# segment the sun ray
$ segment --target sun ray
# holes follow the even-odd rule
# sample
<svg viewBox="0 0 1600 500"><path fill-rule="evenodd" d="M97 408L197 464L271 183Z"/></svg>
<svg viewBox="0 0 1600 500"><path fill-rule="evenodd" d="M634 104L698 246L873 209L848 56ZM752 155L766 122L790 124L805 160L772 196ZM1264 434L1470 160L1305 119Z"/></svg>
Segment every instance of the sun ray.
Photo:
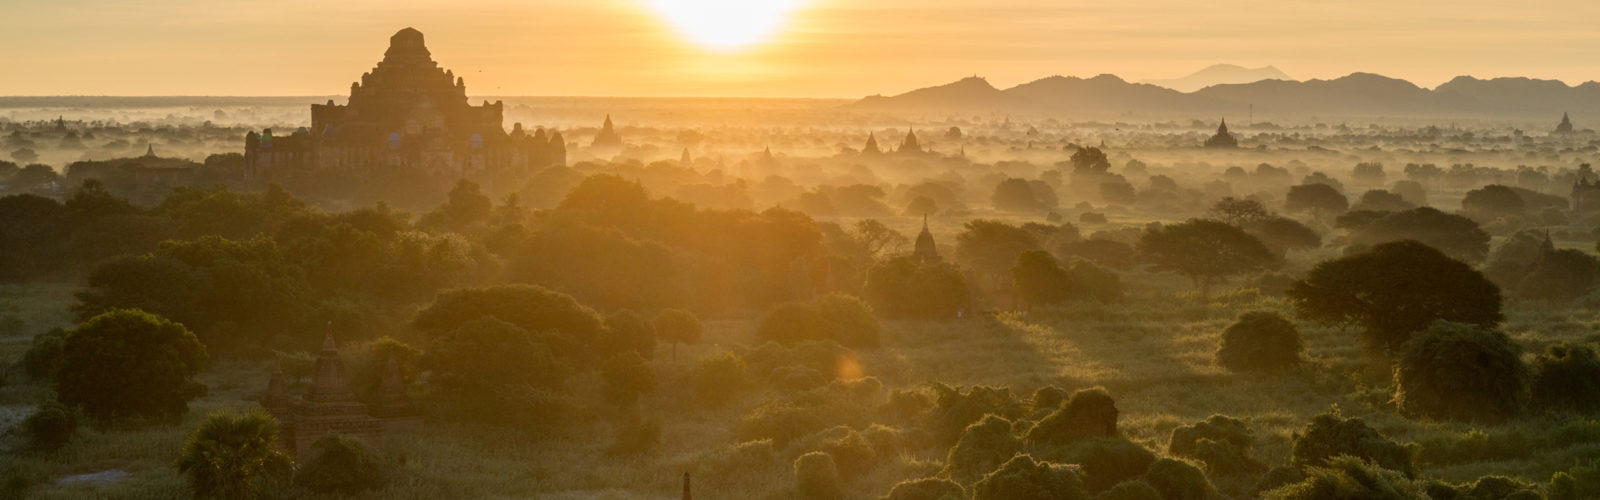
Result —
<svg viewBox="0 0 1600 500"><path fill-rule="evenodd" d="M650 5L679 32L699 45L716 50L727 51L736 50L764 41L784 23L792 11L799 6L801 0L649 0Z"/></svg>

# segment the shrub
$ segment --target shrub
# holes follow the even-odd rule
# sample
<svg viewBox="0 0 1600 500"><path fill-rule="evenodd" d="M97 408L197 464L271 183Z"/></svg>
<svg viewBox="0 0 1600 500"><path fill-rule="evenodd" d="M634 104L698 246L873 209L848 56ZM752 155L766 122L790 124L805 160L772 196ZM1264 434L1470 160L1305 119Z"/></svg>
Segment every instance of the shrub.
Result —
<svg viewBox="0 0 1600 500"><path fill-rule="evenodd" d="M384 337L367 344L350 368L352 384L362 395L378 395L382 383L383 373L389 359L393 358L399 367L402 381L409 383L414 381L418 370L417 363L424 353L420 350L390 337Z"/></svg>
<svg viewBox="0 0 1600 500"><path fill-rule="evenodd" d="M1216 355L1217 364L1233 371L1256 371L1271 372L1284 370L1297 364L1304 349L1300 335L1294 325L1277 314L1270 312L1249 312L1240 316L1237 321L1224 330Z"/></svg>
<svg viewBox="0 0 1600 500"><path fill-rule="evenodd" d="M956 445L949 450L943 475L964 484L970 483L982 477L1018 453L1023 450L1021 441L1012 434L1012 422L995 415L988 415L978 422L972 424L965 429Z"/></svg>
<svg viewBox="0 0 1600 500"><path fill-rule="evenodd" d="M928 429L938 444L948 446L954 443L962 434L969 424L976 422L988 415L993 414L1008 419L1015 419L1021 417L1023 406L1011 392L1009 387L996 388L985 386L972 386L964 393L955 388L934 382L930 387L935 393L934 406L929 413Z"/></svg>
<svg viewBox="0 0 1600 500"><path fill-rule="evenodd" d="M67 331L57 328L35 336L29 348L24 354L20 362L26 375L31 379L37 381L49 380L62 358Z"/></svg>
<svg viewBox="0 0 1600 500"><path fill-rule="evenodd" d="M1301 468L1326 466L1333 457L1345 455L1372 462L1382 468L1398 471L1409 477L1414 474L1411 450L1386 438L1359 419L1344 419L1334 414L1322 414L1315 417L1302 432L1294 435L1290 463Z"/></svg>
<svg viewBox="0 0 1600 500"><path fill-rule="evenodd" d="M801 407L785 402L770 400L747 413L742 417L738 426L738 436L741 441L748 441L766 439L770 440L780 449L786 447L790 441L813 433L824 428L826 423L816 410Z"/></svg>
<svg viewBox="0 0 1600 500"><path fill-rule="evenodd" d="M1030 454L1039 459L1058 463L1079 464L1086 488L1091 492L1103 491L1117 484L1137 477L1145 473L1157 457L1150 450L1121 436L1083 439L1064 446L1030 446Z"/></svg>
<svg viewBox="0 0 1600 500"><path fill-rule="evenodd" d="M1148 482L1141 480L1132 480L1119 483L1095 497L1095 500L1165 500L1161 492Z"/></svg>
<svg viewBox="0 0 1600 500"><path fill-rule="evenodd" d="M1064 302L1073 296L1076 291L1073 283L1066 270L1061 267L1054 256L1042 250L1028 250L1020 254L1011 270L1013 281L1018 294L1024 302L1032 306L1045 306Z"/></svg>
<svg viewBox="0 0 1600 500"><path fill-rule="evenodd" d="M1546 410L1573 411L1583 413L1594 413L1600 410L1600 385L1594 382L1600 379L1600 359L1593 348L1585 345L1563 343L1550 346L1533 363L1533 380L1531 388L1531 402L1534 407Z"/></svg>
<svg viewBox="0 0 1600 500"><path fill-rule="evenodd" d="M413 324L419 329L433 335L443 334L457 329L466 323L490 316L511 324L529 332L557 332L573 340L576 346L591 346L605 331L604 321L598 313L568 295L537 286L525 285L504 285L485 288L450 290L439 293L433 304L418 313Z"/></svg>
<svg viewBox="0 0 1600 500"><path fill-rule="evenodd" d="M1037 423L1027 434L1027 439L1030 444L1065 444L1083 438L1101 436L1111 436L1117 434L1117 419L1118 413L1114 401L1104 388L1095 387L1074 392L1062 407Z"/></svg>
<svg viewBox="0 0 1600 500"><path fill-rule="evenodd" d="M1248 452L1253 443L1248 427L1242 421L1221 415L1215 415L1203 421L1173 429L1167 452L1175 456L1197 459L1205 465L1206 471L1214 475L1235 476L1264 470L1265 466L1250 458Z"/></svg>
<svg viewBox="0 0 1600 500"><path fill-rule="evenodd" d="M78 424L73 410L53 400L42 405L22 422L22 429L28 440L29 446L37 450L51 452L58 450L66 445L76 433Z"/></svg>
<svg viewBox="0 0 1600 500"><path fill-rule="evenodd" d="M654 390L657 384L656 374L638 352L629 350L612 356L602 365L602 375L604 382L604 392L606 399L612 403L625 408L631 408L636 402L640 395Z"/></svg>
<svg viewBox="0 0 1600 500"><path fill-rule="evenodd" d="M774 341L784 345L789 345L808 340L822 341L832 340L849 347L874 347L878 345L881 327L868 306L858 298L840 294L829 294L811 302L797 302L781 305L768 314L762 321L757 333L757 338L763 341Z"/></svg>
<svg viewBox="0 0 1600 500"><path fill-rule="evenodd" d="M1430 481L1422 487L1432 500L1544 500L1548 497L1540 493L1539 487L1502 476L1483 476L1468 484L1454 486L1438 481Z"/></svg>
<svg viewBox="0 0 1600 500"><path fill-rule="evenodd" d="M1329 459L1324 466L1315 466L1307 469L1305 478L1301 481L1264 492L1263 498L1274 500L1368 499L1375 500L1405 500L1429 498L1420 486L1403 473L1382 467L1352 456L1340 456Z"/></svg>
<svg viewBox="0 0 1600 500"><path fill-rule="evenodd" d="M1017 455L973 485L972 492L974 500L1085 500L1089 498L1078 476L1070 467L1046 462L1037 462L1029 455Z"/></svg>
<svg viewBox="0 0 1600 500"><path fill-rule="evenodd" d="M1500 332L1478 326L1440 321L1407 343L1398 361L1394 376L1396 387L1395 401L1403 413L1434 418L1474 421L1500 421L1520 413L1529 401L1531 371L1520 359L1521 348Z"/></svg>
<svg viewBox="0 0 1600 500"><path fill-rule="evenodd" d="M291 459L276 449L278 426L276 419L261 410L246 414L223 412L212 413L189 437L176 464L180 473L185 475L197 498L238 499L261 498L290 478L294 466Z"/></svg>
<svg viewBox="0 0 1600 500"><path fill-rule="evenodd" d="M876 456L883 457L891 457L897 455L905 438L903 432L898 429L879 424L873 424L862 432L862 436L869 442Z"/></svg>
<svg viewBox="0 0 1600 500"><path fill-rule="evenodd" d="M205 386L192 381L207 360L206 350L193 334L181 325L139 310L113 309L83 322L66 336L59 368L54 374L56 389L62 403L82 408L87 415L98 420L134 417L175 418L188 412L188 401L205 393Z"/></svg>
<svg viewBox="0 0 1600 500"><path fill-rule="evenodd" d="M833 457L823 452L809 452L796 459L794 463L794 474L796 487L801 498L810 499L837 499L843 497L843 489Z"/></svg>
<svg viewBox="0 0 1600 500"><path fill-rule="evenodd" d="M1119 303L1125 298L1121 281L1117 273L1084 259L1074 259L1067 271L1073 285L1080 290L1078 295L1087 298L1092 298L1102 303Z"/></svg>
<svg viewBox="0 0 1600 500"><path fill-rule="evenodd" d="M313 492L347 496L366 491L382 489L387 480L382 454L371 446L355 437L339 434L331 434L321 437L312 443L308 457L303 461L295 478L297 484Z"/></svg>
<svg viewBox="0 0 1600 500"><path fill-rule="evenodd" d="M628 420L614 428L614 439L609 449L611 453L623 455L635 455L648 453L659 442L661 431L659 423L654 420L639 419L635 417Z"/></svg>
<svg viewBox="0 0 1600 500"><path fill-rule="evenodd" d="M964 500L968 497L966 490L959 484L947 479L937 478L923 478L921 479L909 480L898 483L891 490L882 500Z"/></svg>
<svg viewBox="0 0 1600 500"><path fill-rule="evenodd" d="M1201 470L1193 464L1184 461L1168 458L1162 458L1152 463L1143 479L1158 490L1166 500L1208 500L1219 495Z"/></svg>
<svg viewBox="0 0 1600 500"><path fill-rule="evenodd" d="M750 376L743 360L731 353L724 352L700 361L690 378L697 398L712 406L722 406L742 395L750 386Z"/></svg>
<svg viewBox="0 0 1600 500"><path fill-rule="evenodd" d="M564 412L565 405L560 394L568 370L550 345L560 340L535 335L513 324L491 317L483 317L463 324L435 339L432 353L432 380L445 398L459 406L460 415L465 418L498 424L522 426L531 423L525 419L554 423Z"/></svg>
<svg viewBox="0 0 1600 500"><path fill-rule="evenodd" d="M838 436L823 442L820 450L827 453L834 458L837 465L842 469L844 477L854 477L870 469L875 464L876 453L872 444L861 433L844 427L842 431Z"/></svg>

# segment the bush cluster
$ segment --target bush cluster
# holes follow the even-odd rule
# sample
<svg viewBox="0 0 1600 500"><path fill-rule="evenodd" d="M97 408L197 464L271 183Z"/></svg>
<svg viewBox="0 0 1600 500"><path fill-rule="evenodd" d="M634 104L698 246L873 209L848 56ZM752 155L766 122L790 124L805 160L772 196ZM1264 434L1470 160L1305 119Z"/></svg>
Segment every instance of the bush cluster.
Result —
<svg viewBox="0 0 1600 500"><path fill-rule="evenodd" d="M1215 358L1218 365L1237 372L1248 371L1275 372L1289 368L1299 363L1304 349L1300 334L1293 324L1275 313L1258 311L1243 314L1231 325L1224 330Z"/></svg>
<svg viewBox="0 0 1600 500"><path fill-rule="evenodd" d="M1396 387L1395 402L1403 413L1433 418L1469 421L1499 421L1521 413L1529 401L1531 373L1521 359L1521 348L1501 332L1474 325L1440 321L1436 323L1407 343L1396 363L1394 378Z"/></svg>

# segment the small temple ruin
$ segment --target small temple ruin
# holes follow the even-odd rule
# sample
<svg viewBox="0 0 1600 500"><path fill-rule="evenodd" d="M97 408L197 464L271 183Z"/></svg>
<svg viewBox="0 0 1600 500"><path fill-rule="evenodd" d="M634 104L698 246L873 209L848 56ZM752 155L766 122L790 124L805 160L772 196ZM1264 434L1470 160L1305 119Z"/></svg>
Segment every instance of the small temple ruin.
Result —
<svg viewBox="0 0 1600 500"><path fill-rule="evenodd" d="M1204 144L1206 148L1238 148L1237 140L1229 131L1224 117L1221 122L1215 134L1206 140Z"/></svg>
<svg viewBox="0 0 1600 500"><path fill-rule="evenodd" d="M303 456L317 439L330 434L344 434L357 438L382 451L385 434L421 429L421 416L406 394L398 363L391 356L384 366L377 404L371 408L357 399L345 380L344 365L330 333L326 338L315 364L311 385L303 398L295 399L288 395L288 386L281 368L275 368L269 380L267 392L260 402L263 408L280 422L279 448L296 457Z"/></svg>

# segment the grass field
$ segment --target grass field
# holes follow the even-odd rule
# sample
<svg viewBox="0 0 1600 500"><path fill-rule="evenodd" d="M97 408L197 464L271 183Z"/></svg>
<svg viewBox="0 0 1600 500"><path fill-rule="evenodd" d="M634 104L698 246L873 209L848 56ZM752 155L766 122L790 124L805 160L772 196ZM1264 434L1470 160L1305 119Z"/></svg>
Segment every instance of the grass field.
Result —
<svg viewBox="0 0 1600 500"><path fill-rule="evenodd" d="M1300 324L1309 362L1294 372L1281 375L1233 375L1211 362L1222 329L1241 312L1258 309L1290 313L1288 303L1247 290L1200 299L1171 277L1132 273L1129 302L1116 305L1087 304L948 322L886 321L884 347L858 351L864 375L878 378L886 388L914 387L933 381L960 386L979 384L1008 387L1022 396L1049 384L1069 390L1102 385L1117 399L1121 433L1155 451L1165 450L1172 429L1220 413L1246 420L1257 438L1253 456L1272 465L1287 461L1293 435L1315 415L1335 409L1345 416L1361 417L1395 441L1415 443L1421 474L1458 483L1494 473L1540 483L1580 462L1600 458L1600 423L1577 417L1534 416L1490 426L1414 421L1399 416L1387 401L1393 391L1388 367L1361 353L1352 331ZM807 450L803 439L783 450L740 445L734 429L744 413L772 395L756 392L722 409L703 408L688 397L688 374L695 360L754 342L755 319L709 322L703 343L680 347L676 363L662 344L653 363L661 384L640 402L641 413L662 423L661 443L645 456L608 454L613 424L623 417L603 404L588 404L562 429L508 429L430 421L425 431L388 438L387 454L399 472L387 488L363 498L672 498L678 495L681 473L692 470L699 498L786 498L792 494L791 460ZM4 478L12 493L25 484L28 498L174 498L189 494L172 465L188 433L212 410L253 408L252 398L266 386L266 363L222 359L199 377L210 389L180 424L112 430L88 429L57 455L6 452ZM1554 341L1599 341L1600 314L1584 308L1558 308L1510 302L1505 330L1532 355ZM944 449L911 447L877 461L847 482L849 498L869 498L884 494L895 482L935 474L943 465ZM68 323L69 285L5 286L0 314L18 314L31 332ZM9 427L46 393L13 371L0 394ZM6 358L14 360L27 347L28 335L17 333L0 339ZM599 377L591 372L568 382L574 394L598 394ZM122 470L128 475L110 482L61 482L66 477Z"/></svg>

